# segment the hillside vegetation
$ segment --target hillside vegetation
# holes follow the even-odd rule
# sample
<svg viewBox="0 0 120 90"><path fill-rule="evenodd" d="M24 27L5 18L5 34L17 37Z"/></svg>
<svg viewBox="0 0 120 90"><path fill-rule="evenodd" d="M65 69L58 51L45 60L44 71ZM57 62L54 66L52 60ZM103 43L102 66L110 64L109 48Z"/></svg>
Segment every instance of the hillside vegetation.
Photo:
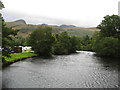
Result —
<svg viewBox="0 0 120 90"><path fill-rule="evenodd" d="M26 37L27 36L35 30L43 25L46 25L51 27L52 29L52 33L60 33L66 31L69 35L74 36L82 37L86 35L89 35L91 37L95 31L99 31L99 29L93 28L84 28L78 27L71 25L60 25L62 26L49 25L45 24L39 25L25 24L27 23L23 20L16 20L18 21L10 22L6 22L7 27L9 27L13 29L19 29L20 30L18 34L19 36L23 36Z"/></svg>

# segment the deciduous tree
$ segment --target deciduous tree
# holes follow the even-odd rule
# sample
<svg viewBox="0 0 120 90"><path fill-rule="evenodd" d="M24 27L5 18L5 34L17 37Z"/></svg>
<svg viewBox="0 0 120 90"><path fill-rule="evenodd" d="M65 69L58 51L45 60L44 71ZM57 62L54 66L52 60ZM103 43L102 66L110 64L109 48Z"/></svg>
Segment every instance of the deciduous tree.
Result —
<svg viewBox="0 0 120 90"><path fill-rule="evenodd" d="M35 52L37 54L40 56L50 56L52 52L52 47L54 40L53 36L52 35L52 31L51 33L52 30L53 29L47 26L40 26L42 27L38 27L40 28L36 30L30 35L29 39L29 43L32 47L32 48Z"/></svg>

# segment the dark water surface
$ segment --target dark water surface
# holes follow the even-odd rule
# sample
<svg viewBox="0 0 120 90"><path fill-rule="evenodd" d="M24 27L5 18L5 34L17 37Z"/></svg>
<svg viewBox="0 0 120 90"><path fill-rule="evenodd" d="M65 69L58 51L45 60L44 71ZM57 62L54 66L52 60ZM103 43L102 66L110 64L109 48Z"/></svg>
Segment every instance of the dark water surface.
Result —
<svg viewBox="0 0 120 90"><path fill-rule="evenodd" d="M95 56L93 52L79 51L78 53L69 55L53 56L53 58L49 59L33 58L27 59L24 61L22 61L15 63L4 69L3 70L3 83L3 88L117 88L118 86L118 69L117 64L118 66L118 62L117 60L103 59L100 58Z"/></svg>

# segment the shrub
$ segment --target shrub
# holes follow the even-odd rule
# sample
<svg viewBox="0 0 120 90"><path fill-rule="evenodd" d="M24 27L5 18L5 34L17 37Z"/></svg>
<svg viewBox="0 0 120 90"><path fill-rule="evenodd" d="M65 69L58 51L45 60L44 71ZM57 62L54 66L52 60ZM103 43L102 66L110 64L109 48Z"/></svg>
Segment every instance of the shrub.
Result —
<svg viewBox="0 0 120 90"><path fill-rule="evenodd" d="M94 47L94 51L98 54L96 55L107 57L119 57L119 53L120 49L119 40L116 38L110 37L107 37L103 38L97 41L96 42L93 47Z"/></svg>

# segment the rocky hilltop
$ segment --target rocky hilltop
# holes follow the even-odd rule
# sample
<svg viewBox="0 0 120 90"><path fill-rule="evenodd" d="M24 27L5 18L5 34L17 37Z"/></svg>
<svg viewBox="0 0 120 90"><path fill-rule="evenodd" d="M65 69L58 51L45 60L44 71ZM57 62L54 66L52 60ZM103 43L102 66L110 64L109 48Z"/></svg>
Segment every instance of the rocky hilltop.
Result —
<svg viewBox="0 0 120 90"><path fill-rule="evenodd" d="M18 23L21 24L26 24L25 20L21 19L19 20L13 21Z"/></svg>

